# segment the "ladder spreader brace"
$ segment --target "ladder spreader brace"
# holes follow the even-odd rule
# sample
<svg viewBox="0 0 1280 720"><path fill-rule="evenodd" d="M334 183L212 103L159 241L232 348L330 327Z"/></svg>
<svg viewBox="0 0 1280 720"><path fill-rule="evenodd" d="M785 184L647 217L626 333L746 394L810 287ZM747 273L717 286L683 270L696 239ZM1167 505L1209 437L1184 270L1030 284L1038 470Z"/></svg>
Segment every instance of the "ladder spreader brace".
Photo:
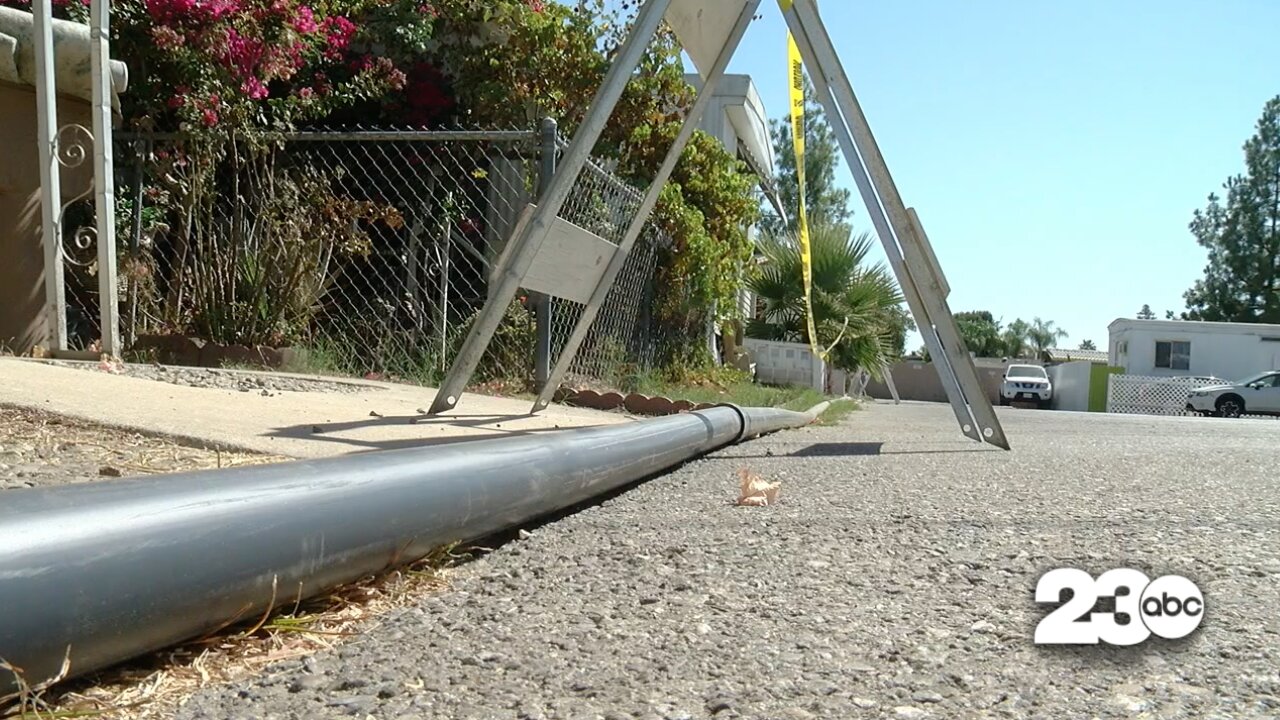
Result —
<svg viewBox="0 0 1280 720"><path fill-rule="evenodd" d="M583 311L533 405L533 413L546 408L565 376L698 123L762 0L645 0L581 124L537 203L528 206L493 272L489 297L449 370L428 412L434 415L454 408L519 287L583 302ZM964 436L1009 450L1009 444L946 300L951 291L915 210L904 205L813 0L782 1L783 13L890 263L934 363ZM558 217L625 87L664 16L704 78L678 134L618 246Z"/></svg>

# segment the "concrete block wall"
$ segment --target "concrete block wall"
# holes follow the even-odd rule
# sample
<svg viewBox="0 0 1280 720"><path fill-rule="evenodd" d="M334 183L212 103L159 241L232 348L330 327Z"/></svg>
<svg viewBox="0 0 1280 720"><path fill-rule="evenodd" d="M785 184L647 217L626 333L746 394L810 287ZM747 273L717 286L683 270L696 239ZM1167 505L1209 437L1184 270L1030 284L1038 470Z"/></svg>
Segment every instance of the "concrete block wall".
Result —
<svg viewBox="0 0 1280 720"><path fill-rule="evenodd" d="M768 341L745 337L744 346L751 355L751 361L756 365L756 380L762 383L778 385L791 385L811 387L821 392L825 392L826 382L826 364L814 355L808 345L799 343Z"/></svg>

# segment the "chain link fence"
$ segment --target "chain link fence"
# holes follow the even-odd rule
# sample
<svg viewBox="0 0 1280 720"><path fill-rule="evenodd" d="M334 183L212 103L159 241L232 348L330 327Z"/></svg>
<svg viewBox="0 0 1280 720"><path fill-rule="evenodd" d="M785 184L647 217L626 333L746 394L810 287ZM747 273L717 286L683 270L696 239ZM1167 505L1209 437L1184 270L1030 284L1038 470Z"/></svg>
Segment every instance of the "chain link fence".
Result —
<svg viewBox="0 0 1280 720"><path fill-rule="evenodd" d="M614 388L626 385L630 377L649 370L657 363L661 336L651 313L656 289L654 283L660 251L671 243L650 221L636 241L566 375L565 381L570 384ZM611 173L598 161L591 159L584 168L560 216L616 245L621 245L626 232L639 210L643 193ZM552 300L551 326L552 356L558 358L585 308L579 303L557 298Z"/></svg>
<svg viewBox="0 0 1280 720"><path fill-rule="evenodd" d="M131 358L207 365L268 364L296 371L379 377L431 385L439 382L488 296L490 274L524 207L535 200L545 153L563 151L565 142L544 143L537 131L362 131L354 132L306 132L254 139L166 134L118 134L116 152L121 334ZM624 375L652 368L663 333L649 314L664 237L650 222L636 244L571 367L571 378L615 386ZM639 207L640 192L594 161L581 175L561 216L618 245ZM532 387L536 332L533 305L523 294L510 308L472 381L474 389L518 391ZM96 280L68 284L69 316L90 324L79 335L96 337ZM583 310L579 303L553 298L550 324L554 362Z"/></svg>

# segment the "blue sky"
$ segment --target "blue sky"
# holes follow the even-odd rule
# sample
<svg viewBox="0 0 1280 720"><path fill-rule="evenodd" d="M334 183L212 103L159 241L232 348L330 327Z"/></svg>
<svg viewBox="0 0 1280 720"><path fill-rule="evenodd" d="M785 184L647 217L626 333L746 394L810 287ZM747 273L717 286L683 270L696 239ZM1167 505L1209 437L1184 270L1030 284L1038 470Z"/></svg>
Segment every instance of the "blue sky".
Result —
<svg viewBox="0 0 1280 720"><path fill-rule="evenodd" d="M1061 344L1074 348L1085 338L1105 349L1108 324L1117 317L1132 317L1145 302L1162 318L1166 309L1183 310L1182 294L1201 275L1206 257L1186 228L1194 210L1231 175L1243 171L1242 147L1267 100L1280 93L1280 0L1156 0L1044 2L1002 0L825 0L819 7L906 204L917 208L952 288L952 311L985 309L1007 322L1019 317L1052 319L1071 336ZM752 75L771 117L786 113L786 26L774 2L765 1L762 18L752 25L729 71ZM855 230L872 230L855 190ZM840 182L853 189L847 168L840 168ZM907 348L921 346L916 334Z"/></svg>

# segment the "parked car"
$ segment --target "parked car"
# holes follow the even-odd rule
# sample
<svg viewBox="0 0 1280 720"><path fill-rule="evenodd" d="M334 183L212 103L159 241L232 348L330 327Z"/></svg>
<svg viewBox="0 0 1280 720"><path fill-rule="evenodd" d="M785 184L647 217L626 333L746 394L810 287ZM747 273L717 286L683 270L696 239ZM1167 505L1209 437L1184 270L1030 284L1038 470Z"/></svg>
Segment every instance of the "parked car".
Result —
<svg viewBox="0 0 1280 720"><path fill-rule="evenodd" d="M1209 386L1231 385L1231 381L1211 375L1173 376L1160 381L1153 382L1138 389L1136 403L1150 403L1154 405L1162 405L1169 402L1171 396L1176 398L1177 394Z"/></svg>
<svg viewBox="0 0 1280 720"><path fill-rule="evenodd" d="M1210 375L1204 376L1195 375L1191 376L1184 376L1194 384L1199 387L1213 385L1230 384L1229 380Z"/></svg>
<svg viewBox="0 0 1280 720"><path fill-rule="evenodd" d="M1013 364L1006 368L1000 390L1000 405L1009 405L1015 402L1033 402L1040 408L1048 407L1052 399L1053 387L1043 367L1036 365Z"/></svg>
<svg viewBox="0 0 1280 720"><path fill-rule="evenodd" d="M1190 392L1187 404L1187 410L1206 416L1235 418L1246 414L1280 415L1280 371L1267 371L1236 383L1228 382L1202 387Z"/></svg>

